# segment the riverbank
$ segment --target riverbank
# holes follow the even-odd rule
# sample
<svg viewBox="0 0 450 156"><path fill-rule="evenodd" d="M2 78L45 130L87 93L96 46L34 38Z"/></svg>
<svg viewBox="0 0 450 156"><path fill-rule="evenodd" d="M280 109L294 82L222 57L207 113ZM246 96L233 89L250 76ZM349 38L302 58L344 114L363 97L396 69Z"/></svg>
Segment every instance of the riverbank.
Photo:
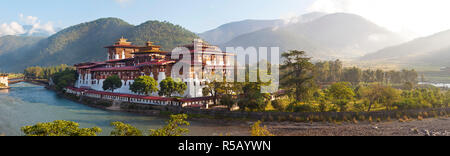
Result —
<svg viewBox="0 0 450 156"><path fill-rule="evenodd" d="M48 82L40 80L25 80L25 82L30 83L36 85L47 87L48 87Z"/></svg>
<svg viewBox="0 0 450 156"><path fill-rule="evenodd" d="M450 136L450 118L429 118L431 119L413 120L404 122L400 121L383 122L377 123L370 123L366 122L360 123L344 123L340 124L330 123L289 123L285 122L283 123L269 122L265 124L271 132L278 136Z"/></svg>

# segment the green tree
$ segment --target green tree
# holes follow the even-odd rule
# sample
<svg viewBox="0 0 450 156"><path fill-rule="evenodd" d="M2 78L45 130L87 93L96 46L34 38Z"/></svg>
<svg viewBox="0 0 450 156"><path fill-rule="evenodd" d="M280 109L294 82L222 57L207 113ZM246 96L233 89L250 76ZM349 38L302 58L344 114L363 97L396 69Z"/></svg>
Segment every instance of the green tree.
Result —
<svg viewBox="0 0 450 156"><path fill-rule="evenodd" d="M381 83L384 82L385 74L386 73L382 70L378 69L378 71L377 69L375 73L376 77L376 81Z"/></svg>
<svg viewBox="0 0 450 156"><path fill-rule="evenodd" d="M55 73L51 76L51 80L52 80L57 90L61 91L66 87L70 86L74 86L75 83L78 77L77 71L73 69L66 69L63 71Z"/></svg>
<svg viewBox="0 0 450 156"><path fill-rule="evenodd" d="M187 128L183 128L179 126L188 126L191 124L185 120L189 117L185 114L180 114L178 115L171 115L170 120L169 120L167 125L160 129L152 130L150 130L150 136L181 136L186 134L190 132L189 131Z"/></svg>
<svg viewBox="0 0 450 156"><path fill-rule="evenodd" d="M294 50L283 54L282 56L285 60L284 64L280 68L284 73L281 77L281 85L288 90L288 93L298 101L307 100L311 95L311 91L315 86L313 71L314 66L310 61L311 58L306 57L305 52L301 51Z"/></svg>
<svg viewBox="0 0 450 156"><path fill-rule="evenodd" d="M115 127L113 131L112 131L110 135L113 136L141 136L143 135L141 131L135 127L132 126L128 124L125 124L121 122L114 122L110 124Z"/></svg>
<svg viewBox="0 0 450 156"><path fill-rule="evenodd" d="M39 123L33 126L26 126L21 128L22 132L27 136L97 136L97 134L102 132L101 128L96 127L92 128L79 128L79 124L74 122L68 121L58 120L53 122L47 123Z"/></svg>
<svg viewBox="0 0 450 156"><path fill-rule="evenodd" d="M382 96L381 100L383 104L386 108L388 110L392 110L392 108L395 102L398 102L396 101L400 100L400 94L398 90L391 87L384 87L382 90L381 94Z"/></svg>
<svg viewBox="0 0 450 156"><path fill-rule="evenodd" d="M366 83L376 82L376 72L372 70L368 69L370 70L364 70L362 73L362 81Z"/></svg>
<svg viewBox="0 0 450 156"><path fill-rule="evenodd" d="M403 86L403 89L406 90L410 90L414 89L414 84L411 82L405 82Z"/></svg>
<svg viewBox="0 0 450 156"><path fill-rule="evenodd" d="M374 84L367 88L365 88L362 90L361 91L361 96L365 98L369 101L369 105L368 112L370 112L372 108L376 103L381 101L383 97L383 95L382 93L384 89L382 85L378 84Z"/></svg>
<svg viewBox="0 0 450 156"><path fill-rule="evenodd" d="M329 109L328 108L327 98L325 94L322 90L318 89L313 93L314 100L320 105L318 105L320 113L321 112L325 112Z"/></svg>
<svg viewBox="0 0 450 156"><path fill-rule="evenodd" d="M160 88L159 95L162 96L172 97L173 94L176 94L183 95L187 88L187 85L180 80L176 81L171 78L172 77L167 77L167 78L160 82Z"/></svg>
<svg viewBox="0 0 450 156"><path fill-rule="evenodd" d="M337 105L340 109L341 112L347 110L347 104L354 98L355 94L351 86L348 82L339 82L330 86L329 90L328 88L328 93L331 98L332 96L333 102L333 103Z"/></svg>
<svg viewBox="0 0 450 156"><path fill-rule="evenodd" d="M236 101L233 97L234 96L228 95L223 95L220 99L220 104L229 107L227 108L231 108L235 105Z"/></svg>
<svg viewBox="0 0 450 156"><path fill-rule="evenodd" d="M330 71L330 63L327 61L323 62L317 62L315 65L315 75L316 79L320 82L328 82L330 75L329 77Z"/></svg>
<svg viewBox="0 0 450 156"><path fill-rule="evenodd" d="M285 96L287 97L281 97L275 100L271 103L274 108L278 111L283 112L287 111L288 108L290 104L294 103L293 102L292 98Z"/></svg>
<svg viewBox="0 0 450 156"><path fill-rule="evenodd" d="M134 93L138 93L143 94L150 95L155 92L158 92L158 84L156 80L152 77L148 76L140 76L139 78L135 79L133 84L130 86L130 90L134 92Z"/></svg>
<svg viewBox="0 0 450 156"><path fill-rule="evenodd" d="M216 105L219 98L220 94L224 94L225 92L225 88L224 90L225 84L226 83L222 82L213 81L211 82L206 83L206 86L207 87L203 88L202 93L204 96L212 96L213 98L214 105Z"/></svg>
<svg viewBox="0 0 450 156"><path fill-rule="evenodd" d="M121 80L119 76L117 75L113 75L109 77L103 82L103 90L108 91L106 90L111 90L113 92L117 89L122 87L122 85L123 85Z"/></svg>
<svg viewBox="0 0 450 156"><path fill-rule="evenodd" d="M239 98L238 104L241 109L248 109L252 111L264 111L268 103L269 94L265 94L261 93L261 83L246 83L243 88L243 95L242 93L240 100Z"/></svg>
<svg viewBox="0 0 450 156"><path fill-rule="evenodd" d="M351 67L353 68L347 68L344 70L343 79L345 81L349 82L354 86L358 85L361 81L362 78L361 69L360 69L356 67Z"/></svg>

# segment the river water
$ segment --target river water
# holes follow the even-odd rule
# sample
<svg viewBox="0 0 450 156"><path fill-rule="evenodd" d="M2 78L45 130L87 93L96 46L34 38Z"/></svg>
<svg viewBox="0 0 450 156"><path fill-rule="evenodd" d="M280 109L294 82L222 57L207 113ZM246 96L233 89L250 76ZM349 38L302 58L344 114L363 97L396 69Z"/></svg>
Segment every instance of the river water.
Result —
<svg viewBox="0 0 450 156"><path fill-rule="evenodd" d="M63 98L58 96L53 92L48 90L43 87L27 83L19 83L10 86L10 90L0 90L0 134L10 136L23 135L20 130L21 126L33 125L39 122L51 122L55 120L65 120L78 122L82 128L87 128L96 126L103 129L102 135L109 135L112 129L109 123L116 121L120 121L134 126L144 131L151 129L159 128L164 125L167 118L154 117L122 112L109 111L90 107ZM219 124L204 123L198 122L191 122L190 131L189 135L202 136L208 136L225 134L234 135L247 135L248 128L247 125L233 125L227 126Z"/></svg>

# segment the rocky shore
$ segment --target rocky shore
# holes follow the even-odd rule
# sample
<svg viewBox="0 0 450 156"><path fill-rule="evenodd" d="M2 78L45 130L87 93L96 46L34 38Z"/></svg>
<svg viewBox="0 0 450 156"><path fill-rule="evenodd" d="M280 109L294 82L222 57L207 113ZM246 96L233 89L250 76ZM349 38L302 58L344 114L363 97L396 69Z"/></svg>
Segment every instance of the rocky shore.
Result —
<svg viewBox="0 0 450 156"><path fill-rule="evenodd" d="M430 118L430 119L406 121L396 121L376 123L344 123L340 124L332 123L287 123L289 122L279 123L273 122L265 123L271 132L279 136L450 136L450 118Z"/></svg>

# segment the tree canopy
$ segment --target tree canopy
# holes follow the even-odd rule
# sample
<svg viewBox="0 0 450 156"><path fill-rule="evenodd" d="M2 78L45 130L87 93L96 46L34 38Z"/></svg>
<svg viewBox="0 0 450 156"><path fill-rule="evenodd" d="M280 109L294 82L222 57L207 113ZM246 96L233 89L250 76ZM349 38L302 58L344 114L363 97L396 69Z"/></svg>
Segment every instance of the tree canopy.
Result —
<svg viewBox="0 0 450 156"><path fill-rule="evenodd" d="M185 114L180 114L178 115L171 115L167 125L162 128L154 130L150 130L150 136L181 136L186 134L189 133L189 129L180 127L183 126L190 126L190 123L185 120L189 117Z"/></svg>
<svg viewBox="0 0 450 156"><path fill-rule="evenodd" d="M135 93L137 93L149 95L155 92L158 92L158 84L156 80L152 77L148 76L140 76L139 78L135 79L133 84L130 86L130 90L134 92Z"/></svg>
<svg viewBox="0 0 450 156"><path fill-rule="evenodd" d="M79 124L75 122L69 121L58 120L50 123L37 123L36 125L32 126L26 126L21 128L22 132L27 136L96 136L103 131L99 128L98 127L88 128L79 128Z"/></svg>
<svg viewBox="0 0 450 156"><path fill-rule="evenodd" d="M113 136L143 136L142 131L141 131L135 127L131 126L131 125L120 122L114 122L110 124L113 126L114 126L114 130L112 131L110 135Z"/></svg>
<svg viewBox="0 0 450 156"><path fill-rule="evenodd" d="M119 76L117 75L113 75L109 77L103 82L103 90L108 91L106 90L111 90L113 92L117 89L122 87L122 85L123 85L121 80Z"/></svg>
<svg viewBox="0 0 450 156"><path fill-rule="evenodd" d="M350 83L346 82L339 82L330 86L329 90L328 88L328 93L330 97L332 97L334 104L336 104L340 109L340 111L346 111L347 109L347 104L354 98L355 94L352 88L351 87Z"/></svg>
<svg viewBox="0 0 450 156"><path fill-rule="evenodd" d="M175 80L170 77L167 77L167 78L160 82L160 88L159 95L162 96L172 97L175 94L183 95L187 88L187 85L180 80L175 81Z"/></svg>
<svg viewBox="0 0 450 156"><path fill-rule="evenodd" d="M66 87L70 86L74 86L75 82L77 81L78 75L77 71L69 68L64 71L55 73L51 78L53 78L50 80L52 80L57 90L61 91Z"/></svg>
<svg viewBox="0 0 450 156"><path fill-rule="evenodd" d="M285 53L281 56L285 59L285 61L281 68L284 72L281 78L281 85L285 88L289 90L289 94L294 97L298 101L303 101L307 99L315 85L313 72L314 66L310 61L311 59L306 56L305 52L301 51L294 50Z"/></svg>

